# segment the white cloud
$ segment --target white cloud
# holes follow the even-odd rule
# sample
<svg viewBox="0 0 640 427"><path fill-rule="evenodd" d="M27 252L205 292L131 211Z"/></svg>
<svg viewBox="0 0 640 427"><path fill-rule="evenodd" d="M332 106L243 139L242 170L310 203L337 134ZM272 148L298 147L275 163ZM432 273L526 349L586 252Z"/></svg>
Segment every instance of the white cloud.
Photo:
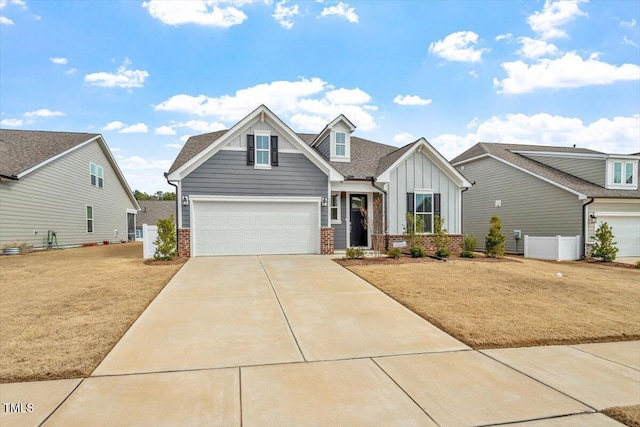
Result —
<svg viewBox="0 0 640 427"><path fill-rule="evenodd" d="M125 126L124 123L123 123L119 121L113 121L101 128L101 130L106 131L118 130L123 128Z"/></svg>
<svg viewBox="0 0 640 427"><path fill-rule="evenodd" d="M477 126L476 132L464 135L446 134L433 138L432 142L441 153L450 160L479 141L513 143L537 145L563 146L568 147L574 144L581 148L586 148L609 153L629 153L638 151L638 142L640 138L640 114L627 117L601 118L591 123L586 124L579 118L566 117L541 113L532 115L518 114L508 114L504 116L493 116Z"/></svg>
<svg viewBox="0 0 640 427"><path fill-rule="evenodd" d="M623 44L629 45L635 47L639 47L638 43L637 43L632 40L631 40L625 36L623 38Z"/></svg>
<svg viewBox="0 0 640 427"><path fill-rule="evenodd" d="M243 11L233 6L234 2L230 0L231 5L221 7L220 4L225 2L205 0L179 1L170 0L150 0L142 3L142 7L148 10L149 14L154 18L165 24L176 26L186 24L193 24L225 28L241 24L247 19L247 15Z"/></svg>
<svg viewBox="0 0 640 427"><path fill-rule="evenodd" d="M429 52L435 55L451 61L464 62L480 62L482 54L490 50L486 48L478 49L474 48L478 40L478 34L471 31L460 31L448 35L444 39L430 44L429 48Z"/></svg>
<svg viewBox="0 0 640 427"><path fill-rule="evenodd" d="M581 16L588 17L588 13L581 11L578 4L589 0L557 0L559 1L546 0L542 11L537 11L527 18L527 22L533 31L537 33L544 39L567 37L567 34L561 27Z"/></svg>
<svg viewBox="0 0 640 427"><path fill-rule="evenodd" d="M0 121L0 125L12 127L18 127L23 125L24 124L24 120L20 119L4 119Z"/></svg>
<svg viewBox="0 0 640 427"><path fill-rule="evenodd" d="M9 18L8 18L4 16L0 15L0 24L3 25L14 25L14 21Z"/></svg>
<svg viewBox="0 0 640 427"><path fill-rule="evenodd" d="M290 7L286 7L287 0L282 0L276 4L275 10L272 16L280 25L282 27L286 29L290 29L293 27L293 23L292 18L299 14L298 5L294 5Z"/></svg>
<svg viewBox="0 0 640 427"><path fill-rule="evenodd" d="M179 127L186 128L197 131L203 133L214 132L214 131L226 129L226 127L224 124L217 122L209 122L202 120L191 120L189 121L175 124L175 127Z"/></svg>
<svg viewBox="0 0 640 427"><path fill-rule="evenodd" d="M517 52L521 55L526 58L532 59L536 59L543 56L552 55L557 55L561 53L555 45L547 42L543 40L534 39L527 37L519 37L518 42L522 44L522 48Z"/></svg>
<svg viewBox="0 0 640 427"><path fill-rule="evenodd" d="M432 103L432 99L424 99L418 96L414 95L410 95L397 95L393 100L393 102L400 105L409 106L423 106L428 105Z"/></svg>
<svg viewBox="0 0 640 427"><path fill-rule="evenodd" d="M631 28L635 26L637 22L636 21L636 20L632 18L631 21L620 21L620 26L624 28Z"/></svg>
<svg viewBox="0 0 640 427"><path fill-rule="evenodd" d="M157 135L176 135L176 132L172 127L164 125L157 128L156 128L154 133Z"/></svg>
<svg viewBox="0 0 640 427"><path fill-rule="evenodd" d="M68 59L63 57L50 57L49 60L55 64L64 65L68 63Z"/></svg>
<svg viewBox="0 0 640 427"><path fill-rule="evenodd" d="M180 141L184 143L193 135L184 135L180 137Z"/></svg>
<svg viewBox="0 0 640 427"><path fill-rule="evenodd" d="M504 39L508 40L511 39L512 35L511 33L507 33L505 34L499 35L495 37L495 41L500 41Z"/></svg>
<svg viewBox="0 0 640 427"><path fill-rule="evenodd" d="M476 71L474 70L472 70L468 72L469 75L475 78L478 78L479 77Z"/></svg>
<svg viewBox="0 0 640 427"><path fill-rule="evenodd" d="M521 61L503 63L502 66L507 73L507 77L502 80L494 79L494 86L497 87L499 93L516 94L531 92L537 89L546 88L573 88L591 85L601 85L613 83L617 81L640 80L640 66L633 64L625 64L618 66L599 61L596 54L585 60L572 51L557 59L542 59L538 64L528 65Z"/></svg>
<svg viewBox="0 0 640 427"><path fill-rule="evenodd" d="M58 111L53 111L46 109L40 109L38 110L24 113L25 117L51 117L62 116L66 115L62 112Z"/></svg>
<svg viewBox="0 0 640 427"><path fill-rule="evenodd" d="M131 70L126 68L130 64L130 60L126 59L121 67L119 67L115 73L103 72L92 73L85 76L85 81L90 84L95 86L108 87L133 88L142 87L147 77L149 77L149 72L142 70Z"/></svg>
<svg viewBox="0 0 640 427"><path fill-rule="evenodd" d="M365 92L358 88L352 89L346 89L343 88L335 90L326 93L326 97L329 102L336 104L349 105L365 104L371 101L371 96Z"/></svg>
<svg viewBox="0 0 640 427"><path fill-rule="evenodd" d="M393 137L393 141L396 143L401 144L405 144L416 140L416 137L411 134L407 132L402 132L397 134Z"/></svg>
<svg viewBox="0 0 640 427"><path fill-rule="evenodd" d="M131 125L121 129L118 133L125 133L123 134L132 133L146 133L148 132L148 128L146 124L142 123L136 123L138 124Z"/></svg>
<svg viewBox="0 0 640 427"><path fill-rule="evenodd" d="M67 73L65 74L71 74L75 73L78 69L74 67L75 68L71 68L65 72Z"/></svg>
<svg viewBox="0 0 640 427"><path fill-rule="evenodd" d="M371 112L378 110L376 105L361 104L371 99L370 95L358 88L352 89L337 89L318 78L301 78L297 81L274 81L239 90L232 95L224 95L217 97L211 97L204 95L193 96L184 94L175 95L154 107L158 111L167 111L191 114L202 117L211 116L222 122L234 122L241 119L261 104L265 104L278 115L286 119L291 115L289 121L300 131L318 131L331 120L340 114L344 114L361 130L371 130L377 126Z"/></svg>
<svg viewBox="0 0 640 427"><path fill-rule="evenodd" d="M183 146L183 144L166 144L165 147L177 149L181 149Z"/></svg>
<svg viewBox="0 0 640 427"><path fill-rule="evenodd" d="M132 189L137 189L148 193L152 193L159 190L166 191L175 191L175 189L167 184L166 180L162 174L168 170L173 160L155 159L146 158L138 155L128 156L117 154L115 157L126 178L128 183Z"/></svg>
<svg viewBox="0 0 640 427"><path fill-rule="evenodd" d="M320 12L320 17L324 17L335 16L340 17L346 19L351 23L359 23L359 18L355 11L355 7L349 7L348 3L339 2L336 6L326 7Z"/></svg>

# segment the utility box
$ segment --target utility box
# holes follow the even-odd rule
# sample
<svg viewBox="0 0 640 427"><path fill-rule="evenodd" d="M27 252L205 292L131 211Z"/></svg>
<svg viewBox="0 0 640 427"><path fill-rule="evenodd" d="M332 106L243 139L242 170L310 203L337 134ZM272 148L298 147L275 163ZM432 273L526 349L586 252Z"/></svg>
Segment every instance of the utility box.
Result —
<svg viewBox="0 0 640 427"><path fill-rule="evenodd" d="M522 234L521 230L514 230L514 238L516 239L520 239L522 238Z"/></svg>

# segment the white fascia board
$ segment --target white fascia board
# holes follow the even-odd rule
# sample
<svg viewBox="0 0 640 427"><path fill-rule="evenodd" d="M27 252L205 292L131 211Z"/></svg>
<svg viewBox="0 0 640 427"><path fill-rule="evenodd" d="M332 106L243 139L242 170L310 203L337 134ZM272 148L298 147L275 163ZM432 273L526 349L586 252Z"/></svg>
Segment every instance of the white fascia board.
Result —
<svg viewBox="0 0 640 427"><path fill-rule="evenodd" d="M534 155L544 157L560 157L564 158L587 159L606 159L607 155L603 153L602 154L588 153L580 153L558 152L535 151L517 150L508 150L513 153L523 155Z"/></svg>
<svg viewBox="0 0 640 427"><path fill-rule="evenodd" d="M640 204L640 199L636 198L595 198L595 204L604 203L629 204Z"/></svg>
<svg viewBox="0 0 640 427"><path fill-rule="evenodd" d="M382 193L374 187L370 181L345 181L340 183L332 183L331 188L333 192L339 192L362 193Z"/></svg>
<svg viewBox="0 0 640 427"><path fill-rule="evenodd" d="M571 193L577 195L579 200L584 200L588 196L575 190L558 183L558 182L542 176L524 168L523 168L489 153L487 156L508 165L512 167L528 174L562 189Z"/></svg>
<svg viewBox="0 0 640 427"><path fill-rule="evenodd" d="M484 158L488 156L488 153L484 153L484 154L467 159L452 163L453 166L456 166L463 165L470 162Z"/></svg>
<svg viewBox="0 0 640 427"><path fill-rule="evenodd" d="M594 211L593 214L598 218L602 216L611 217L640 217L640 212L624 212L604 211Z"/></svg>
<svg viewBox="0 0 640 427"><path fill-rule="evenodd" d="M638 160L640 159L640 155L636 155L630 154L631 155L615 154L609 154L606 158L609 160Z"/></svg>

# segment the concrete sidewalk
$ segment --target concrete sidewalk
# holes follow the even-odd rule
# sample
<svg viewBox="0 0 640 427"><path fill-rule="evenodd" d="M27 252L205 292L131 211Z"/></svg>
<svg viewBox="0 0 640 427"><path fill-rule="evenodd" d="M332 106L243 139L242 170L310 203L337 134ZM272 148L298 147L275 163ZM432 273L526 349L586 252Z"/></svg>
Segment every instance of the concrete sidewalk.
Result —
<svg viewBox="0 0 640 427"><path fill-rule="evenodd" d="M307 425L348 426L414 425L473 426L522 422L532 426L612 426L620 424L596 412L607 407L640 404L640 341L615 343L473 351L330 260L320 256L265 256L191 259L145 311L90 377L83 379L0 385L1 403L21 403L23 412L0 411L0 426L116 426L120 425L189 426L303 426Z"/></svg>

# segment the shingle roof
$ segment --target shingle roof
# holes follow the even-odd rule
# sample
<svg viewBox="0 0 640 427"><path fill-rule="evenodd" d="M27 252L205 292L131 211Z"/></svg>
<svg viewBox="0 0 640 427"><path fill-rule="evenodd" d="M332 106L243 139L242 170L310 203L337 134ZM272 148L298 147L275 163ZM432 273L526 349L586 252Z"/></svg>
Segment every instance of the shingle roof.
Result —
<svg viewBox="0 0 640 427"><path fill-rule="evenodd" d="M339 162L329 162L333 167L346 177L352 177L358 179L363 179L379 175L378 172L382 160L388 156L392 161L386 166L388 167L408 149L413 144L400 148L352 136L351 139L351 161L347 163ZM187 142L169 170L170 174L218 139L228 131L226 130L219 131L191 137ZM306 143L310 144L318 134L301 133L296 134ZM398 151L397 157L391 157L391 155ZM384 171L386 167L380 171Z"/></svg>
<svg viewBox="0 0 640 427"><path fill-rule="evenodd" d="M140 200L138 202L141 208L136 217L136 225L139 226L143 224L153 225L157 224L158 220L168 218L173 214L175 219L176 202L169 200Z"/></svg>
<svg viewBox="0 0 640 427"><path fill-rule="evenodd" d="M605 188L524 156L512 151L526 151L557 152L583 154L605 154L597 151L580 148L513 144L491 143L480 142L451 161L454 164L486 154L491 154L512 164L555 182L590 197L633 198L640 198L640 190L614 190Z"/></svg>
<svg viewBox="0 0 640 427"><path fill-rule="evenodd" d="M0 175L15 176L47 160L99 135L90 133L80 133L0 129Z"/></svg>
<svg viewBox="0 0 640 427"><path fill-rule="evenodd" d="M413 147L420 140L418 140L406 145L386 155L380 159L378 167L377 166L376 176L380 175L392 165L403 155Z"/></svg>

